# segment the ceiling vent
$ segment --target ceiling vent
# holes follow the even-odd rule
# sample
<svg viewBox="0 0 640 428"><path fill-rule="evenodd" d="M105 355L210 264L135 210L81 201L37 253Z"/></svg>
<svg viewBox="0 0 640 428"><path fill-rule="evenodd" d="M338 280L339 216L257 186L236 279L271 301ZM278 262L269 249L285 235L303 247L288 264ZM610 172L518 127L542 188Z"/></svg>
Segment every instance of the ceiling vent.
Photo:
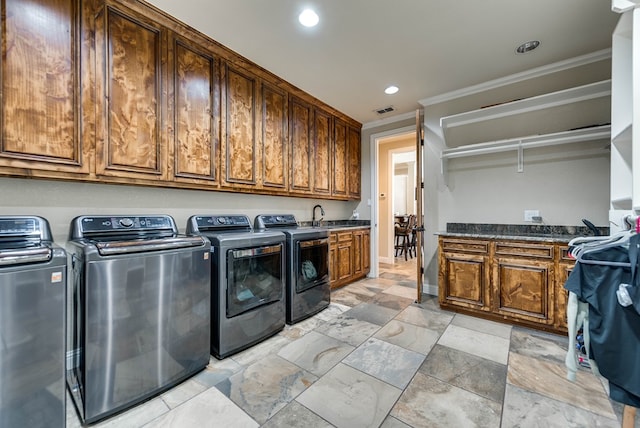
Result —
<svg viewBox="0 0 640 428"><path fill-rule="evenodd" d="M395 111L394 107L392 106L387 106L389 107L385 107L378 109L374 110L377 114L381 115L389 113Z"/></svg>

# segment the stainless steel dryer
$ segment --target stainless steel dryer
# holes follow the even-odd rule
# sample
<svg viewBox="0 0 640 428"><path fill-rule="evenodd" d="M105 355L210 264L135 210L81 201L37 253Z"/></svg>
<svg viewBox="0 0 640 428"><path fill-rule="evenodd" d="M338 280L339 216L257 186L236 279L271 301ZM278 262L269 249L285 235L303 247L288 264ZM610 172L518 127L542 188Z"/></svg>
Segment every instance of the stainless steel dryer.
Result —
<svg viewBox="0 0 640 428"><path fill-rule="evenodd" d="M223 358L253 345L275 334L285 327L285 308L284 289L285 285L284 234L276 231L253 232L249 218L245 215L210 215L208 216L193 216L188 220L187 233L205 235L211 242L212 261L211 266L212 310L211 353L218 358Z"/></svg>
<svg viewBox="0 0 640 428"><path fill-rule="evenodd" d="M91 423L138 403L182 381L205 367L209 361L210 297L210 243L201 237L180 235L173 219L165 214L139 216L83 216L75 218L71 225L69 251L72 255L73 279L73 333L72 366L67 375L68 385L81 418L86 423Z"/></svg>
<svg viewBox="0 0 640 428"><path fill-rule="evenodd" d="M64 427L66 418L65 405L65 299L67 259L65 251L53 243L48 222L43 218L35 216L0 217L0 427Z"/></svg>
<svg viewBox="0 0 640 428"><path fill-rule="evenodd" d="M255 230L261 230L282 231L286 237L287 282L286 287L286 320L287 324L293 324L313 315L326 308L330 303L329 250L329 234L327 229L316 227L300 227L294 215L286 215L260 215L255 218Z"/></svg>

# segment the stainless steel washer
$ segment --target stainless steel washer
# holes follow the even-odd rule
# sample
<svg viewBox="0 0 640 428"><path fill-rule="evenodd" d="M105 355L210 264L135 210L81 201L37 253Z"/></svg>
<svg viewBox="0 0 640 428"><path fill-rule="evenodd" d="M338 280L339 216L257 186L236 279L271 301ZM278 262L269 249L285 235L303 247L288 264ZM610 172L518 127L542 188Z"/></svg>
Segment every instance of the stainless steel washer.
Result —
<svg viewBox="0 0 640 428"><path fill-rule="evenodd" d="M210 244L201 237L180 235L172 217L165 215L140 216L80 216L71 223L69 251L72 255L73 279L73 334L72 367L68 372L67 381L81 419L86 423L91 423L131 406L173 386L204 368L209 362L210 296Z"/></svg>
<svg viewBox="0 0 640 428"><path fill-rule="evenodd" d="M285 301L284 297L285 277L284 244L285 237L281 232L273 231L253 232L249 218L245 215L211 215L209 216L193 216L188 220L187 233L200 234L211 240L212 261L211 265L212 309L211 353L218 358L222 358L247 348L275 334L285 327Z"/></svg>
<svg viewBox="0 0 640 428"><path fill-rule="evenodd" d="M65 405L65 299L67 259L65 251L53 243L48 222L43 218L35 216L0 217L0 427L64 427L66 418Z"/></svg>

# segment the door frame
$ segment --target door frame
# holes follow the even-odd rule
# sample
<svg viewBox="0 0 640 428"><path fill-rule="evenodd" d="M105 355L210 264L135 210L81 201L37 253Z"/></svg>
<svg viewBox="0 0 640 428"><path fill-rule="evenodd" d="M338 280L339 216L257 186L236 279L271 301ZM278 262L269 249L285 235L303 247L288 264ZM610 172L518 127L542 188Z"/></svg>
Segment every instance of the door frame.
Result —
<svg viewBox="0 0 640 428"><path fill-rule="evenodd" d="M370 207L370 215L372 228L371 239L371 259L372 261L369 276L375 278L379 276L379 269L378 265L379 255L379 235L380 231L378 222L379 218L379 208L378 197L379 193L378 176L379 147L381 140L391 137L406 135L416 135L416 125L411 125L391 130L373 134L370 137L370 151L371 173L371 193L369 196L371 202Z"/></svg>

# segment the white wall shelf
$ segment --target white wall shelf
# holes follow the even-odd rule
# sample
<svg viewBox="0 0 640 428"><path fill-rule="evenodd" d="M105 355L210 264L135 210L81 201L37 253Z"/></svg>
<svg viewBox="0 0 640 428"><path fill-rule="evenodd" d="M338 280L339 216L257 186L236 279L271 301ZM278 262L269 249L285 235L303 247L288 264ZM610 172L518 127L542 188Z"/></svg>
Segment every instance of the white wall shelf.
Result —
<svg viewBox="0 0 640 428"><path fill-rule="evenodd" d="M484 143L474 144L461 147L443 150L441 154L442 159L454 158L479 155L519 149L517 147L530 148L562 144L603 139L610 139L610 125L602 125L593 127L542 135L536 135L510 139Z"/></svg>
<svg viewBox="0 0 640 428"><path fill-rule="evenodd" d="M456 127L520 114L598 98L607 97L611 96L611 80L605 80L590 84L523 99L443 117L440 120L440 125L445 133L447 129Z"/></svg>
<svg viewBox="0 0 640 428"><path fill-rule="evenodd" d="M536 135L484 143L474 144L452 149L446 149L441 152L441 172L446 178L447 168L447 160L453 158L457 158L482 155L507 151L517 150L518 154L517 171L523 172L524 156L524 149L598 140L606 140L610 139L611 131L611 125L602 125L593 127L542 135Z"/></svg>
<svg viewBox="0 0 640 428"><path fill-rule="evenodd" d="M611 121L612 126L611 147L611 178L609 219L612 233L625 227L620 221L625 215L636 215L640 210L640 133L637 126L634 132L634 122L640 121L640 0L612 0L612 10L623 13L612 36L612 72Z"/></svg>

